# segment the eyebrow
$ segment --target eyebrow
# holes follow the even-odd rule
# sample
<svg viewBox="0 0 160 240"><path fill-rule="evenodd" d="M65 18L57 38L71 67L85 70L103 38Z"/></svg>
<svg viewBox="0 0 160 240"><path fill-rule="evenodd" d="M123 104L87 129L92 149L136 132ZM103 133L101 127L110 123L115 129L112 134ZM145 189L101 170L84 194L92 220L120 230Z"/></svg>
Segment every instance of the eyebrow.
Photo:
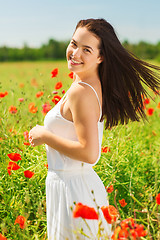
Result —
<svg viewBox="0 0 160 240"><path fill-rule="evenodd" d="M84 47L91 49L93 51L94 51L90 46L86 45L81 45ZM77 43L73 38L71 39L76 43Z"/></svg>

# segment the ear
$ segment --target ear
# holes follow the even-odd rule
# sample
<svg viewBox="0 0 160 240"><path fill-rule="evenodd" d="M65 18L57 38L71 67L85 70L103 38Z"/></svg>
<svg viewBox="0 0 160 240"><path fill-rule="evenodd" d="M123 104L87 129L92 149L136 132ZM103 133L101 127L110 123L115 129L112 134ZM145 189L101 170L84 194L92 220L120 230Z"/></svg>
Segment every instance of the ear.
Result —
<svg viewBox="0 0 160 240"><path fill-rule="evenodd" d="M99 64L104 60L103 56L99 56L97 60L98 60L97 63Z"/></svg>

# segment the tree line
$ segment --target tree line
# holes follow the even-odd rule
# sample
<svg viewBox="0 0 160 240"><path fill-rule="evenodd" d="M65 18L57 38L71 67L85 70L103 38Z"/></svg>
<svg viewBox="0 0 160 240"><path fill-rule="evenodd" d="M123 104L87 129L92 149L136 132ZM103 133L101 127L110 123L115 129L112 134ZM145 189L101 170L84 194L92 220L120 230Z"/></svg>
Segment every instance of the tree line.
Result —
<svg viewBox="0 0 160 240"><path fill-rule="evenodd" d="M153 59L159 62L160 62L160 41L156 44L146 43L148 42L140 41L140 42L136 44L132 44L127 41L125 41L122 43L125 48L131 52L136 56L145 60L148 59Z"/></svg>
<svg viewBox="0 0 160 240"><path fill-rule="evenodd" d="M43 44L41 47L37 48L33 48L29 47L25 44L22 48L13 48L5 46L0 47L0 60L1 62L8 61L22 61L49 60L56 60L65 59L66 55L66 49L69 43L69 41L59 41L52 39L50 39L47 44ZM156 60L160 62L160 41L156 44L154 44L148 43L144 41L140 41L140 42L135 44L131 43L129 43L126 39L122 44L125 48L131 52L136 56L142 59L152 59Z"/></svg>

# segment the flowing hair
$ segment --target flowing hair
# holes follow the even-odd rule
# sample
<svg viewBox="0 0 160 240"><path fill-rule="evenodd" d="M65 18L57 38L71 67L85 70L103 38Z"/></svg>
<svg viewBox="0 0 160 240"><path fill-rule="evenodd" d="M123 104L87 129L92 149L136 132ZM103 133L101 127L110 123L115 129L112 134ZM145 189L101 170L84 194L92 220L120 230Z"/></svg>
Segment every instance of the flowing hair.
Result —
<svg viewBox="0 0 160 240"><path fill-rule="evenodd" d="M151 64L139 59L130 52L124 48L117 37L113 27L106 20L102 19L88 19L84 20L80 20L77 25L75 30L80 27L85 27L89 31L93 33L100 41L100 47L99 45L100 54L104 60L99 64L99 68L98 70L102 88L102 116L101 121L106 117L105 129L118 125L118 123L125 124L123 123L128 123L129 119L132 121L140 121L141 117L143 120L147 119L144 109L143 98L148 96L148 92L146 90L143 86L144 84L158 94L160 87L160 73L154 70L160 70L160 67Z"/></svg>

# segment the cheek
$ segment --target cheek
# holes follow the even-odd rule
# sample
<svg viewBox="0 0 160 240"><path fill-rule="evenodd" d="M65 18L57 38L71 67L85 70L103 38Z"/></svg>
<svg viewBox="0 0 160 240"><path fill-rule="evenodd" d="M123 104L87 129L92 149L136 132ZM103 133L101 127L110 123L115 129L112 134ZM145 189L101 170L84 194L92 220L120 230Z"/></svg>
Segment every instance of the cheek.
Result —
<svg viewBox="0 0 160 240"><path fill-rule="evenodd" d="M68 48L67 46L66 53L66 59L68 55Z"/></svg>
<svg viewBox="0 0 160 240"><path fill-rule="evenodd" d="M72 51L70 46L68 46L66 50L66 57L68 57L71 53Z"/></svg>

